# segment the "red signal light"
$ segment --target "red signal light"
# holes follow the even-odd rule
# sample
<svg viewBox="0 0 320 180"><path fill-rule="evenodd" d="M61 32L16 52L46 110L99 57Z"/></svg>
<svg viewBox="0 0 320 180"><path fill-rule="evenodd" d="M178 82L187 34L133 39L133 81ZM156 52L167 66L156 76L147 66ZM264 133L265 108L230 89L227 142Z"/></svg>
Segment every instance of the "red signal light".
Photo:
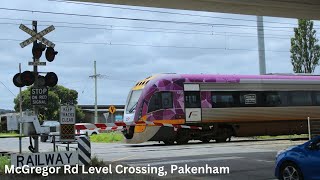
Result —
<svg viewBox="0 0 320 180"><path fill-rule="evenodd" d="M21 81L24 85L29 86L33 84L35 80L35 76L34 76L33 72L27 71L23 71L25 72L21 73Z"/></svg>
<svg viewBox="0 0 320 180"><path fill-rule="evenodd" d="M58 52L56 51L51 47L47 47L46 54L45 52L46 59L50 62L52 62L54 59L56 54L57 56Z"/></svg>
<svg viewBox="0 0 320 180"><path fill-rule="evenodd" d="M45 85L51 87L55 87L53 86L57 85L58 79L57 75L53 72L48 72L45 77Z"/></svg>
<svg viewBox="0 0 320 180"><path fill-rule="evenodd" d="M25 86L21 80L21 73L16 73L18 74L15 74L13 78L13 82L16 87L21 87Z"/></svg>
<svg viewBox="0 0 320 180"><path fill-rule="evenodd" d="M45 45L44 45L41 43L38 43L34 44L34 45L32 49L32 53L34 58L36 59L40 59L40 58L42 55L42 53L45 49Z"/></svg>

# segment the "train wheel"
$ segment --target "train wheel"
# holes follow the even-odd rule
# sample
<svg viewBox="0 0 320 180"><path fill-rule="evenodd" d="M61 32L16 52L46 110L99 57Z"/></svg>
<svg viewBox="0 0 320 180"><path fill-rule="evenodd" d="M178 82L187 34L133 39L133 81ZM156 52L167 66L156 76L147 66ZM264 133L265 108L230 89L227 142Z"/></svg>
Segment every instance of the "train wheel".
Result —
<svg viewBox="0 0 320 180"><path fill-rule="evenodd" d="M174 141L173 140L169 140L167 141L163 141L165 145L174 145Z"/></svg>
<svg viewBox="0 0 320 180"><path fill-rule="evenodd" d="M176 141L178 145L187 144L189 140L189 130L185 129L179 129L177 133L176 140Z"/></svg>
<svg viewBox="0 0 320 180"><path fill-rule="evenodd" d="M215 139L217 143L226 142L228 138L222 137L218 138Z"/></svg>
<svg viewBox="0 0 320 180"><path fill-rule="evenodd" d="M211 139L209 138L203 138L201 139L202 143L209 143Z"/></svg>
<svg viewBox="0 0 320 180"><path fill-rule="evenodd" d="M180 138L182 139L177 139L176 141L178 145L188 144L188 142L189 140L185 138Z"/></svg>

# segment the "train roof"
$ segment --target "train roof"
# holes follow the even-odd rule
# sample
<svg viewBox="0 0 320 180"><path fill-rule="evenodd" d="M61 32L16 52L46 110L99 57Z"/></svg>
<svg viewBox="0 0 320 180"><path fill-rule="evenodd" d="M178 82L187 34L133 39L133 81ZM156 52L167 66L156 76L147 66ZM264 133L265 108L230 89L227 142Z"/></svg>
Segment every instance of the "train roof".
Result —
<svg viewBox="0 0 320 180"><path fill-rule="evenodd" d="M137 90L142 89L147 85L149 81L155 82L161 80L174 81L181 80L185 82L192 83L211 83L209 82L216 83L214 82L221 83L237 83L246 82L246 80L251 81L262 82L265 80L277 81L280 80L284 81L288 80L288 82L303 81L315 83L315 82L320 83L320 76L318 75L302 74L278 74L256 75L231 75L209 74L175 74L169 73L171 74L159 74L148 77L147 78L137 82L137 84L131 89L133 90Z"/></svg>
<svg viewBox="0 0 320 180"><path fill-rule="evenodd" d="M308 80L320 80L320 76L315 75L311 75L307 74L308 75L296 74L276 74L258 75L229 75L211 74L181 74L182 79L183 78L192 79L210 79L214 78L219 79L219 78L232 79L273 79L285 79Z"/></svg>

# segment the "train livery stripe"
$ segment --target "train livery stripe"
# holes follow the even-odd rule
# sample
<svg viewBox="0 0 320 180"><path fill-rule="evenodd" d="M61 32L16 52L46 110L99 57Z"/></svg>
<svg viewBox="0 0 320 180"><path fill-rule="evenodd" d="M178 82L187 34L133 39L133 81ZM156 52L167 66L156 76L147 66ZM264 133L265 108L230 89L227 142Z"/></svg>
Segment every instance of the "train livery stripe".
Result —
<svg viewBox="0 0 320 180"><path fill-rule="evenodd" d="M178 128L178 129L182 128L187 129L202 130L202 127L192 126L183 125L175 124L160 123L159 119L158 121L154 122L146 121L133 122L127 123L123 122L117 123L101 123L89 125L88 126L90 127L87 127L87 125L75 125L75 129L78 130L83 130L92 128L92 126L100 130L98 131L100 132L108 130L122 130L123 128L123 126L133 126L137 125L137 126L141 125L146 126L162 126Z"/></svg>
<svg viewBox="0 0 320 180"><path fill-rule="evenodd" d="M249 107L243 108L245 107L221 108L202 108L202 122L248 122L284 121L291 120L306 120L306 118L311 116L316 117L320 117L320 106L297 106L293 107Z"/></svg>

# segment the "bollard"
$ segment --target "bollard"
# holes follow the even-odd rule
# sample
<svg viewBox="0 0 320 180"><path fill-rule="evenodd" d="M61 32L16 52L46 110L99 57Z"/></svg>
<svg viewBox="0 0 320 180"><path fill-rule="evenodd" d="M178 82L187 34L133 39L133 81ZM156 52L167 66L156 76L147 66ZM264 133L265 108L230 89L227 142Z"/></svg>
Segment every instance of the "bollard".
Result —
<svg viewBox="0 0 320 180"><path fill-rule="evenodd" d="M89 165L91 161L91 144L88 137L81 136L83 137L77 137L78 146L79 158L79 164L82 165Z"/></svg>

